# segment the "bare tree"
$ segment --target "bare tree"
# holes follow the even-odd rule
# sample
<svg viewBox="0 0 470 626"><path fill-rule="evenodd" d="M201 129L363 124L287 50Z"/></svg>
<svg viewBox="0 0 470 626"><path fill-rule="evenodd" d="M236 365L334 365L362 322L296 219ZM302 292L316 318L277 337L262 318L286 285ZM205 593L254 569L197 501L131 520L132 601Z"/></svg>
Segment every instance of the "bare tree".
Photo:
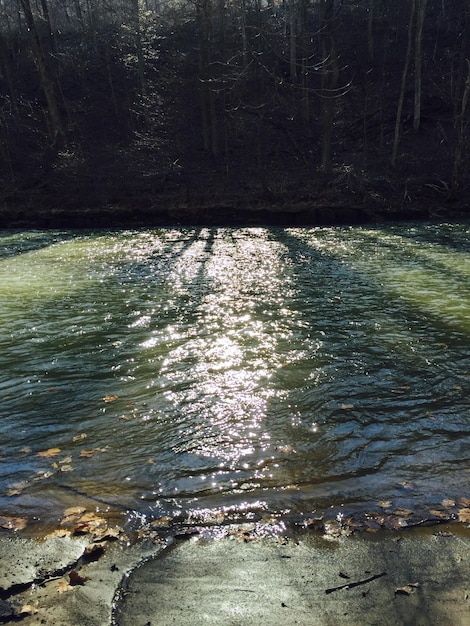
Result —
<svg viewBox="0 0 470 626"><path fill-rule="evenodd" d="M53 81L47 64L43 47L37 31L36 24L33 15L30 0L20 0L27 26L34 58L37 66L43 91L47 101L48 109L49 132L54 145L58 148L64 143L65 137Z"/></svg>

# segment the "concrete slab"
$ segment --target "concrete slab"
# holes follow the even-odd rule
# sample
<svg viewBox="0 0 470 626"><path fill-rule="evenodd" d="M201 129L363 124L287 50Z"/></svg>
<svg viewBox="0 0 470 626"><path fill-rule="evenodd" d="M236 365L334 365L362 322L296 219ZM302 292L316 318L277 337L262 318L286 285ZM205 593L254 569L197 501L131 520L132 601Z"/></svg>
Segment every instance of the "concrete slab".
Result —
<svg viewBox="0 0 470 626"><path fill-rule="evenodd" d="M216 530L209 535L202 533L165 547L156 536L131 544L122 539L105 545L102 556L93 562L76 562L75 558L83 547L83 541L54 539L45 541L0 539L0 578L3 582L1 594L0 622L8 623L20 619L25 626L132 626L208 625L215 626L279 626L283 625L312 626L468 626L470 622L470 529L457 525L392 532L357 533L350 537L324 538L316 532L304 532L286 537L260 537L242 527ZM43 580L26 588L6 587L36 577L39 570ZM67 561L79 576L75 583L62 568Z"/></svg>
<svg viewBox="0 0 470 626"><path fill-rule="evenodd" d="M232 537L216 541L194 539L189 542L179 543L158 558L149 561L132 573L127 582L126 592L115 615L118 626L153 625L269 626L290 625L313 626L361 625L466 626L470 625L470 537L462 535L451 535L421 532L364 534L337 540L327 540L314 535L303 535L295 539L283 540L266 539L248 542Z"/></svg>

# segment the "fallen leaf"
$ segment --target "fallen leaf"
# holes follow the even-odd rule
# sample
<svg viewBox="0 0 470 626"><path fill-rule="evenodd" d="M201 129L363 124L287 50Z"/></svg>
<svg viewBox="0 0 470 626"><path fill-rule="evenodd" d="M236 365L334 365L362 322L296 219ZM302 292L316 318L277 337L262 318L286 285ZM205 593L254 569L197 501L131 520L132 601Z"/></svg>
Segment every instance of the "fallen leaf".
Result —
<svg viewBox="0 0 470 626"><path fill-rule="evenodd" d="M61 451L61 449L57 447L53 448L50 448L50 449L38 452L36 456L40 457L41 458L49 458L57 456Z"/></svg>
<svg viewBox="0 0 470 626"><path fill-rule="evenodd" d="M350 410L354 409L354 405L352 404L342 404L341 407L342 410Z"/></svg>
<svg viewBox="0 0 470 626"><path fill-rule="evenodd" d="M68 575L69 576L70 584L71 585L73 586L82 585L88 580L88 578L80 575L76 570L71 570Z"/></svg>
<svg viewBox="0 0 470 626"><path fill-rule="evenodd" d="M107 395L103 397L103 401L106 403L111 403L117 400L119 396L117 395Z"/></svg>
<svg viewBox="0 0 470 626"><path fill-rule="evenodd" d="M74 534L77 535L90 534L94 533L98 531L101 532L108 527L105 519L97 516L91 512L83 515L79 518L77 524L74 528Z"/></svg>
<svg viewBox="0 0 470 626"><path fill-rule="evenodd" d="M461 497L460 499L459 497L459 504L463 506L464 507L469 507L470 505L470 499L465 497Z"/></svg>
<svg viewBox="0 0 470 626"><path fill-rule="evenodd" d="M408 481L402 481L397 484L404 489L408 490L412 490L414 489L414 485Z"/></svg>
<svg viewBox="0 0 470 626"><path fill-rule="evenodd" d="M456 504L455 500L449 499L445 499L440 503L445 507L454 507Z"/></svg>
<svg viewBox="0 0 470 626"><path fill-rule="evenodd" d="M67 508L64 512L64 516L60 523L61 526L66 526L78 522L81 516L86 510L86 509L82 507L77 506L75 507L71 507Z"/></svg>
<svg viewBox="0 0 470 626"><path fill-rule="evenodd" d="M390 501L381 501L378 503L379 507L384 508L391 508L393 503L389 500Z"/></svg>
<svg viewBox="0 0 470 626"><path fill-rule="evenodd" d="M31 606L33 605L26 604L21 607L20 611L20 615L33 615L38 613L38 608Z"/></svg>
<svg viewBox="0 0 470 626"><path fill-rule="evenodd" d="M42 470L38 471L36 476L33 479L34 482L47 479L53 476L55 472L49 471L45 471Z"/></svg>
<svg viewBox="0 0 470 626"><path fill-rule="evenodd" d="M410 584L400 587L395 590L395 595L406 595L408 596L415 592L418 587L419 587L419 583L410 583Z"/></svg>
<svg viewBox="0 0 470 626"><path fill-rule="evenodd" d="M441 511L437 509L433 509L429 511L431 515L440 519L447 519L450 517L449 516L448 512Z"/></svg>
<svg viewBox="0 0 470 626"><path fill-rule="evenodd" d="M63 593L71 590L74 588L65 580L60 580L58 586L58 590L57 588L58 593Z"/></svg>
<svg viewBox="0 0 470 626"><path fill-rule="evenodd" d="M64 510L64 516L68 516L81 515L86 512L86 508L84 507L77 506L73 507L70 507Z"/></svg>
<svg viewBox="0 0 470 626"><path fill-rule="evenodd" d="M12 486L6 493L7 496L14 496L19 494L27 487L27 483L25 482L19 482L21 483L16 483L12 485Z"/></svg>
<svg viewBox="0 0 470 626"><path fill-rule="evenodd" d="M47 534L45 538L62 538L69 537L71 533L70 532L69 530L63 529L55 529L55 530L48 534Z"/></svg>
<svg viewBox="0 0 470 626"><path fill-rule="evenodd" d="M403 508L399 508L393 511L394 514L400 517L408 517L413 514L413 511L409 509Z"/></svg>
<svg viewBox="0 0 470 626"><path fill-rule="evenodd" d="M96 447L97 448L87 449L82 449L79 456L82 457L88 458L92 456L98 452L104 452L106 448L102 448Z"/></svg>
<svg viewBox="0 0 470 626"><path fill-rule="evenodd" d="M460 522L466 523L470 523L470 508L463 508L459 510L458 514L458 518Z"/></svg>
<svg viewBox="0 0 470 626"><path fill-rule="evenodd" d="M159 518L154 520L150 523L151 528L152 527L164 527L166 528L170 526L173 520L173 518L169 516L163 516Z"/></svg>
<svg viewBox="0 0 470 626"><path fill-rule="evenodd" d="M17 531L26 528L27 524L27 519L22 517L16 517L0 516L0 528Z"/></svg>
<svg viewBox="0 0 470 626"><path fill-rule="evenodd" d="M87 434L85 433L81 433L81 434L74 436L72 439L73 442L77 442L87 438Z"/></svg>

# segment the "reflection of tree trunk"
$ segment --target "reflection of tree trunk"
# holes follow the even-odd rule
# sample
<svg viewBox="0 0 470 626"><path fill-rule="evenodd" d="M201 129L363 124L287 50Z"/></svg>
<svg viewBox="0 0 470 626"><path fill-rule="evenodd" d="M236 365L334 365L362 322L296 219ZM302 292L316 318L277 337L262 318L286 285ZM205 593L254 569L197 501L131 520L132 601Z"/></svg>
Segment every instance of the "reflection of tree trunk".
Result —
<svg viewBox="0 0 470 626"><path fill-rule="evenodd" d="M64 140L64 133L58 107L54 86L46 62L44 53L37 31L30 4L30 0L20 0L24 14L30 37L34 58L40 75L41 85L45 95L48 107L48 116L50 128L50 134L53 141L56 146L60 147Z"/></svg>
<svg viewBox="0 0 470 626"><path fill-rule="evenodd" d="M336 47L334 36L334 23L335 19L334 4L334 0L321 0L322 14L321 36L322 48L322 87L321 91L322 101L322 145L321 168L327 173L331 170L332 152L332 140L333 128L336 106L337 89L339 80L339 71Z"/></svg>
<svg viewBox="0 0 470 626"><path fill-rule="evenodd" d="M418 0L418 8L416 18L415 51L415 90L413 129L416 133L419 130L421 118L421 102L422 80L422 36L427 0Z"/></svg>
<svg viewBox="0 0 470 626"><path fill-rule="evenodd" d="M466 112L470 95L470 62L467 58L467 76L461 102L460 112L455 122L456 138L454 154L454 159L450 195L453 199L457 194L460 183L460 178L462 167L463 156L465 140L466 122Z"/></svg>
<svg viewBox="0 0 470 626"><path fill-rule="evenodd" d="M407 79L411 58L413 38L413 28L416 6L416 0L411 0L411 6L408 27L408 38L405 62L404 69L403 69L401 86L397 108L396 120L395 127L393 144L391 162L392 167L395 167L398 150L400 134L401 119L405 93Z"/></svg>

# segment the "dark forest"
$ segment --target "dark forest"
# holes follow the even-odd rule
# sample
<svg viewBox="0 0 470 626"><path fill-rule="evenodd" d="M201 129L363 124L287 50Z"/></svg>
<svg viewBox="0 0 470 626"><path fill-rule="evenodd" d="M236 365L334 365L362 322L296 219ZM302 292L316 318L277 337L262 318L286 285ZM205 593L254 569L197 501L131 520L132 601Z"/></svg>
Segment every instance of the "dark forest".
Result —
<svg viewBox="0 0 470 626"><path fill-rule="evenodd" d="M466 211L469 185L468 117L470 90L470 4L465 0L284 0L46 0L0 0L0 226L102 225L179 222L236 223L320 223L378 218L445 216Z"/></svg>

